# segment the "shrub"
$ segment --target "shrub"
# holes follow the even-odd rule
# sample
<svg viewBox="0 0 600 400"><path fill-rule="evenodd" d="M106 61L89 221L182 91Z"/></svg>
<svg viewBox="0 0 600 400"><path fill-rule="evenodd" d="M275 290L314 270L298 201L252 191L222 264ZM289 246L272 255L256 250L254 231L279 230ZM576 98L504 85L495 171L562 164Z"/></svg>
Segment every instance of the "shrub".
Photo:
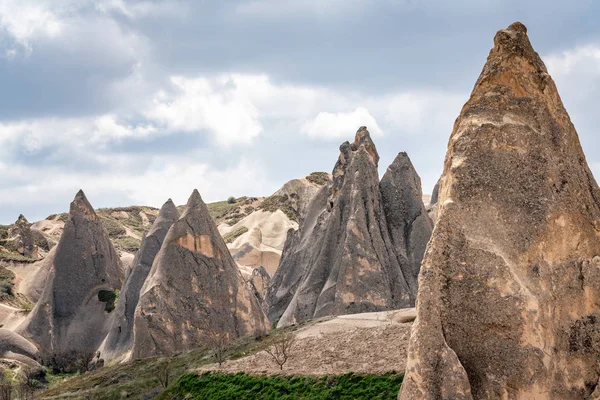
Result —
<svg viewBox="0 0 600 400"><path fill-rule="evenodd" d="M328 173L324 172L314 172L309 175L306 178L308 181L317 185L321 186L331 182L331 179Z"/></svg>
<svg viewBox="0 0 600 400"><path fill-rule="evenodd" d="M241 226L236 229L224 235L223 238L226 243L231 243L240 236L247 232L248 232L248 228L245 226Z"/></svg>
<svg viewBox="0 0 600 400"><path fill-rule="evenodd" d="M236 202L236 198L232 196L231 196L227 199L227 203L230 204L235 204Z"/></svg>
<svg viewBox="0 0 600 400"><path fill-rule="evenodd" d="M42 364L50 368L54 374L70 374L80 372L88 372L90 365L96 354L94 351L80 352L73 350L67 350L60 352L55 352L44 356L42 360Z"/></svg>
<svg viewBox="0 0 600 400"><path fill-rule="evenodd" d="M100 290L98 293L98 300L105 303L105 311L109 313L115 309L115 305L119 294L119 290Z"/></svg>

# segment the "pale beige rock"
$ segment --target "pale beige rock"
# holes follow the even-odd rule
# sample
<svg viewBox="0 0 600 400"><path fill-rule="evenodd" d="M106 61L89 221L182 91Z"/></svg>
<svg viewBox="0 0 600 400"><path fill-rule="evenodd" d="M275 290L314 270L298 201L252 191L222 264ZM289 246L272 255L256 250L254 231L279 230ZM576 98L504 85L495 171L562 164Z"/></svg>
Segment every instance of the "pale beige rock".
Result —
<svg viewBox="0 0 600 400"><path fill-rule="evenodd" d="M439 189L438 218L422 264L417 302L417 318L412 331L406 374L399 399L587 399L594 393L600 372L600 266L595 261L600 252L600 192L587 164L575 130L542 61L529 42L524 25L515 23L496 34L493 48L469 99L455 123L449 145Z"/></svg>

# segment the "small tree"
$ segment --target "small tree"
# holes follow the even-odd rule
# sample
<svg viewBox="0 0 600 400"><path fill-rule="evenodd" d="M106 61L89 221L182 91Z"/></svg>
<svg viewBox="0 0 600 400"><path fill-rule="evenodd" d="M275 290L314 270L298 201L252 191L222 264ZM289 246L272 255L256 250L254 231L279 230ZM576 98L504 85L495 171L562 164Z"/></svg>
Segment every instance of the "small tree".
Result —
<svg viewBox="0 0 600 400"><path fill-rule="evenodd" d="M161 365L161 366L157 373L157 378L162 387L165 389L169 386L171 380L172 372L171 360L167 359L165 363Z"/></svg>
<svg viewBox="0 0 600 400"><path fill-rule="evenodd" d="M227 332L221 331L209 331L207 340L211 349L215 352L213 355L219 366L220 367L225 359L225 355L227 348L231 341L231 337Z"/></svg>
<svg viewBox="0 0 600 400"><path fill-rule="evenodd" d="M271 343L271 345L264 351L270 355L273 361L279 366L280 370L283 370L283 366L289 358L291 350L295 343L295 337L290 333L282 333L275 337Z"/></svg>
<svg viewBox="0 0 600 400"><path fill-rule="evenodd" d="M230 204L235 204L236 202L236 198L232 196L231 196L227 199L227 203Z"/></svg>

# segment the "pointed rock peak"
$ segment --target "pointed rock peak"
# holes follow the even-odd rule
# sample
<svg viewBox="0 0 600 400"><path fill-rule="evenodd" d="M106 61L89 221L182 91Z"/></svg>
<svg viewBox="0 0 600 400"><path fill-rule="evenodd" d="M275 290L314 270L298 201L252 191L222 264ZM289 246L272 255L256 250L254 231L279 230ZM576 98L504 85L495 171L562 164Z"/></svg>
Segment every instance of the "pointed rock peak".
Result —
<svg viewBox="0 0 600 400"><path fill-rule="evenodd" d="M360 147L364 147L367 151L372 157L375 163L377 164L379 160L379 156L375 145L371 138L368 130L366 126L361 126L356 133L354 142L351 146L352 150L355 151L359 149Z"/></svg>
<svg viewBox="0 0 600 400"><path fill-rule="evenodd" d="M98 219L98 218L92 206L88 200L83 190L79 190L70 206L70 212L71 216L76 216L74 215L82 216L87 219Z"/></svg>
<svg viewBox="0 0 600 400"><path fill-rule="evenodd" d="M187 208L194 208L200 205L204 205L204 203L200 194L197 189L196 190L195 188L187 202Z"/></svg>
<svg viewBox="0 0 600 400"><path fill-rule="evenodd" d="M546 70L538 54L536 53L531 44L527 34L527 29L521 22L515 22L506 28L498 31L495 36L494 41L494 47L491 51L488 59L516 56L525 58L533 64L536 68L545 72Z"/></svg>
<svg viewBox="0 0 600 400"><path fill-rule="evenodd" d="M22 214L20 214L16 222L16 224L27 224L29 223L25 216Z"/></svg>
<svg viewBox="0 0 600 400"><path fill-rule="evenodd" d="M405 152L400 152L393 161L388 168L409 168L414 169L414 167L407 153Z"/></svg>
<svg viewBox="0 0 600 400"><path fill-rule="evenodd" d="M176 206L175 205L172 200L172 199L169 198L163 205L160 210L159 215L165 218L171 219L175 220L179 218L179 213Z"/></svg>

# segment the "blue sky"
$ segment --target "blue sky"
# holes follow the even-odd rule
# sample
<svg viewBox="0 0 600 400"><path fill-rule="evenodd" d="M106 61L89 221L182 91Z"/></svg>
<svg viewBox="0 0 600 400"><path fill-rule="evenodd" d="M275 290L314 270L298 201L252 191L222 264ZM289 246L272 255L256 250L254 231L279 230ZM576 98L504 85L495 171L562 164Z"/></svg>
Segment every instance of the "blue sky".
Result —
<svg viewBox="0 0 600 400"><path fill-rule="evenodd" d="M421 176L424 192L430 193L442 167L451 127L483 66L496 32L517 20L527 25L531 41L546 63L576 127L590 165L597 177L600 173L598 101L600 97L600 3L592 1L538 1L296 0L256 1L98 0L0 0L0 223L12 223L21 212L33 221L66 210L77 190L82 187L95 207L146 205L160 206L170 196L180 205L196 187L208 202L232 196L270 194L286 181L318 170L331 171L337 158L339 144L352 138L359 125L367 125L381 154L380 174L400 151L407 151Z"/></svg>

